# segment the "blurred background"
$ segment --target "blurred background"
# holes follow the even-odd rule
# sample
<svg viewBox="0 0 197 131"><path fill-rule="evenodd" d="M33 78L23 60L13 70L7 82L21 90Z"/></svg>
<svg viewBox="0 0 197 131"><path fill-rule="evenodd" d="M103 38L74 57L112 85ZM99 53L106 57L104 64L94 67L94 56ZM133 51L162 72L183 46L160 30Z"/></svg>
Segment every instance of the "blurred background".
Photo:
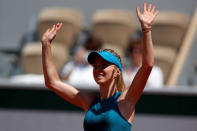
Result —
<svg viewBox="0 0 197 131"><path fill-rule="evenodd" d="M93 0L58 0L54 1L50 0L19 0L15 1L7 0L1 0L0 3L0 103L0 131L31 131L35 130L42 131L61 131L59 130L74 131L83 130L83 121L85 113L80 109L68 103L52 92L45 87L42 71L41 44L41 37L45 30L58 22L62 22L63 25L52 45L53 59L60 77L63 81L68 83L83 91L93 91L98 93L98 86L94 81L92 74L92 68L87 62L87 56L90 51L107 48L113 49L120 54L124 67L124 80L127 86L131 82L141 64L142 49L141 42L142 35L141 28L135 13L136 6L142 7L144 1L140 0L101 0L97 1ZM152 35L154 47L155 64L142 96L136 107L136 114L133 126L133 131L197 131L197 52L197 0L150 0L145 2L154 4L160 12L152 25Z"/></svg>

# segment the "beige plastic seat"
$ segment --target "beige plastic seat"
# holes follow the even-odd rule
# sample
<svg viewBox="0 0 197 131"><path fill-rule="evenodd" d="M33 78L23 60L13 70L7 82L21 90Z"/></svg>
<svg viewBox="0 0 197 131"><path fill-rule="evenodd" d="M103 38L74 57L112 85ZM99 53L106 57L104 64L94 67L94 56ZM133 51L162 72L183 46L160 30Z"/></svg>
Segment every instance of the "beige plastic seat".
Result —
<svg viewBox="0 0 197 131"><path fill-rule="evenodd" d="M173 63L176 58L176 52L171 48L167 47L163 47L155 45L154 48L155 60L155 64L159 66L162 69L163 73L164 80L166 80L168 78L168 74L169 74L171 69L173 65Z"/></svg>
<svg viewBox="0 0 197 131"><path fill-rule="evenodd" d="M190 20L188 15L182 13L176 12L161 12L156 18L154 22L153 23L152 28L153 26L152 35L154 44L166 46L169 46L176 49L180 49L179 48L183 39L183 37L188 26Z"/></svg>
<svg viewBox="0 0 197 131"><path fill-rule="evenodd" d="M184 35L187 30L188 25L190 21L190 19L188 15L182 13L176 12L160 12L158 16L156 18L152 25L152 37L154 45L155 51L155 57L156 59L155 64L161 67L163 71L164 75L164 79L166 83L167 80L170 72L177 55L182 44L183 38L184 40Z"/></svg>
<svg viewBox="0 0 197 131"><path fill-rule="evenodd" d="M65 8L44 8L44 9L40 11L38 18L37 26L37 30L39 34L40 38L41 38L43 34L47 29L52 27L52 25L59 23L57 22L62 22L63 24L62 28L59 31L57 35L52 44L52 49L53 59L57 69L59 71L67 60L70 54L70 49L74 43L75 40L77 36L82 28L83 23L82 21L82 17L81 12L75 9ZM28 43L24 48L22 51L22 63L25 73L42 74L42 47L40 42L35 42L33 43Z"/></svg>
<svg viewBox="0 0 197 131"><path fill-rule="evenodd" d="M37 43L30 43L25 46L22 51L22 58L21 60L24 71L27 74L41 74L43 73L42 68L42 44L39 42L35 42ZM65 63L66 60L67 62L68 57L68 53L66 53L64 48L62 48L62 45L54 42L55 43L54 45L56 46L52 46L53 61L56 67L57 71L58 71L62 68Z"/></svg>
<svg viewBox="0 0 197 131"><path fill-rule="evenodd" d="M45 8L40 12L37 25L37 29L41 39L42 34L49 28L53 25L59 22L62 22L63 24L63 25L55 39L54 42L56 42L60 44L63 44L65 48L70 48L73 44L76 38L80 31L83 27L83 20L82 15L79 10L68 8L57 8L53 7L55 8Z"/></svg>
<svg viewBox="0 0 197 131"><path fill-rule="evenodd" d="M109 9L107 10L100 10L95 13L93 17L93 22L92 29L93 37L94 37L100 40L104 43L112 44L112 46L116 45L120 46L118 47L124 49L127 47L128 41L133 32L135 31L136 27L136 19L133 14L133 13L128 11L122 10Z"/></svg>
<svg viewBox="0 0 197 131"><path fill-rule="evenodd" d="M180 77L182 77L179 75L182 75L182 72L184 68L185 62L187 61L190 52L193 45L194 44L196 44L195 41L197 26L197 7L196 7L192 17L191 18L190 22L188 26L187 33L186 31L185 36L183 40L182 44L178 53L171 72L170 73L169 80L168 78L167 84L171 86L172 87L174 87L178 82Z"/></svg>

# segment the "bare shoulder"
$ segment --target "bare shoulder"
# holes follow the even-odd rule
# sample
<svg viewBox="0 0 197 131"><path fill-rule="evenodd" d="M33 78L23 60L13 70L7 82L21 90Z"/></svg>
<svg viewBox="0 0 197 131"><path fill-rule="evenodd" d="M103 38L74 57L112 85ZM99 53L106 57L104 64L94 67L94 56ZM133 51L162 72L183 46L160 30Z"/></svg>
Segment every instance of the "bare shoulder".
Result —
<svg viewBox="0 0 197 131"><path fill-rule="evenodd" d="M86 112L89 108L89 107L96 98L97 97L97 93L96 92L84 91L80 91L80 95L82 99L83 97L84 103L84 109Z"/></svg>

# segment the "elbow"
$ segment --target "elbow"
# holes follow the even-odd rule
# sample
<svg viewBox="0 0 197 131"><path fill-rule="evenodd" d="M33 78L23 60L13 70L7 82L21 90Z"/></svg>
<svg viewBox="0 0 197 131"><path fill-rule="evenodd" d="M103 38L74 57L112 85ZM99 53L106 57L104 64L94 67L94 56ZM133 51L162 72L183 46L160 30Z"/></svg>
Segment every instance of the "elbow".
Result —
<svg viewBox="0 0 197 131"><path fill-rule="evenodd" d="M45 80L45 85L48 89L52 89L53 87L51 83L51 82Z"/></svg>
<svg viewBox="0 0 197 131"><path fill-rule="evenodd" d="M51 89L55 88L58 82L58 80L51 81L49 80L45 80L45 86L50 89Z"/></svg>
<svg viewBox="0 0 197 131"><path fill-rule="evenodd" d="M152 69L154 65L154 60L147 62L143 62L142 67L145 67L147 69Z"/></svg>
<svg viewBox="0 0 197 131"><path fill-rule="evenodd" d="M51 89L51 83L45 80L45 86L50 89Z"/></svg>
<svg viewBox="0 0 197 131"><path fill-rule="evenodd" d="M60 82L60 78L55 74L48 75L48 73L44 72L44 76L45 86L48 88L52 88L56 86L58 82L59 80Z"/></svg>

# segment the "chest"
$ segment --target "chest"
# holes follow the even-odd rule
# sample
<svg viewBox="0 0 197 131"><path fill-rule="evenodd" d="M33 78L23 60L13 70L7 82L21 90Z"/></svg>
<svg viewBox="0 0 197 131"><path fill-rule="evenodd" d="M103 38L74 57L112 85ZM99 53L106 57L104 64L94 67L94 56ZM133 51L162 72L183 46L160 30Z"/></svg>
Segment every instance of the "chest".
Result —
<svg viewBox="0 0 197 131"><path fill-rule="evenodd" d="M89 125L93 125L108 126L116 124L117 121L119 121L120 117L119 113L114 110L110 109L112 110L98 109L100 110L92 110L88 111L85 117L85 122Z"/></svg>
<svg viewBox="0 0 197 131"><path fill-rule="evenodd" d="M118 106L116 102L113 102L109 103L109 101L105 101L103 102L99 102L95 104L95 105L90 108L85 117L84 121L84 125L85 129L98 130L103 130L105 129L109 131L110 130L121 130L125 128L130 128L130 124L122 117L118 108Z"/></svg>

